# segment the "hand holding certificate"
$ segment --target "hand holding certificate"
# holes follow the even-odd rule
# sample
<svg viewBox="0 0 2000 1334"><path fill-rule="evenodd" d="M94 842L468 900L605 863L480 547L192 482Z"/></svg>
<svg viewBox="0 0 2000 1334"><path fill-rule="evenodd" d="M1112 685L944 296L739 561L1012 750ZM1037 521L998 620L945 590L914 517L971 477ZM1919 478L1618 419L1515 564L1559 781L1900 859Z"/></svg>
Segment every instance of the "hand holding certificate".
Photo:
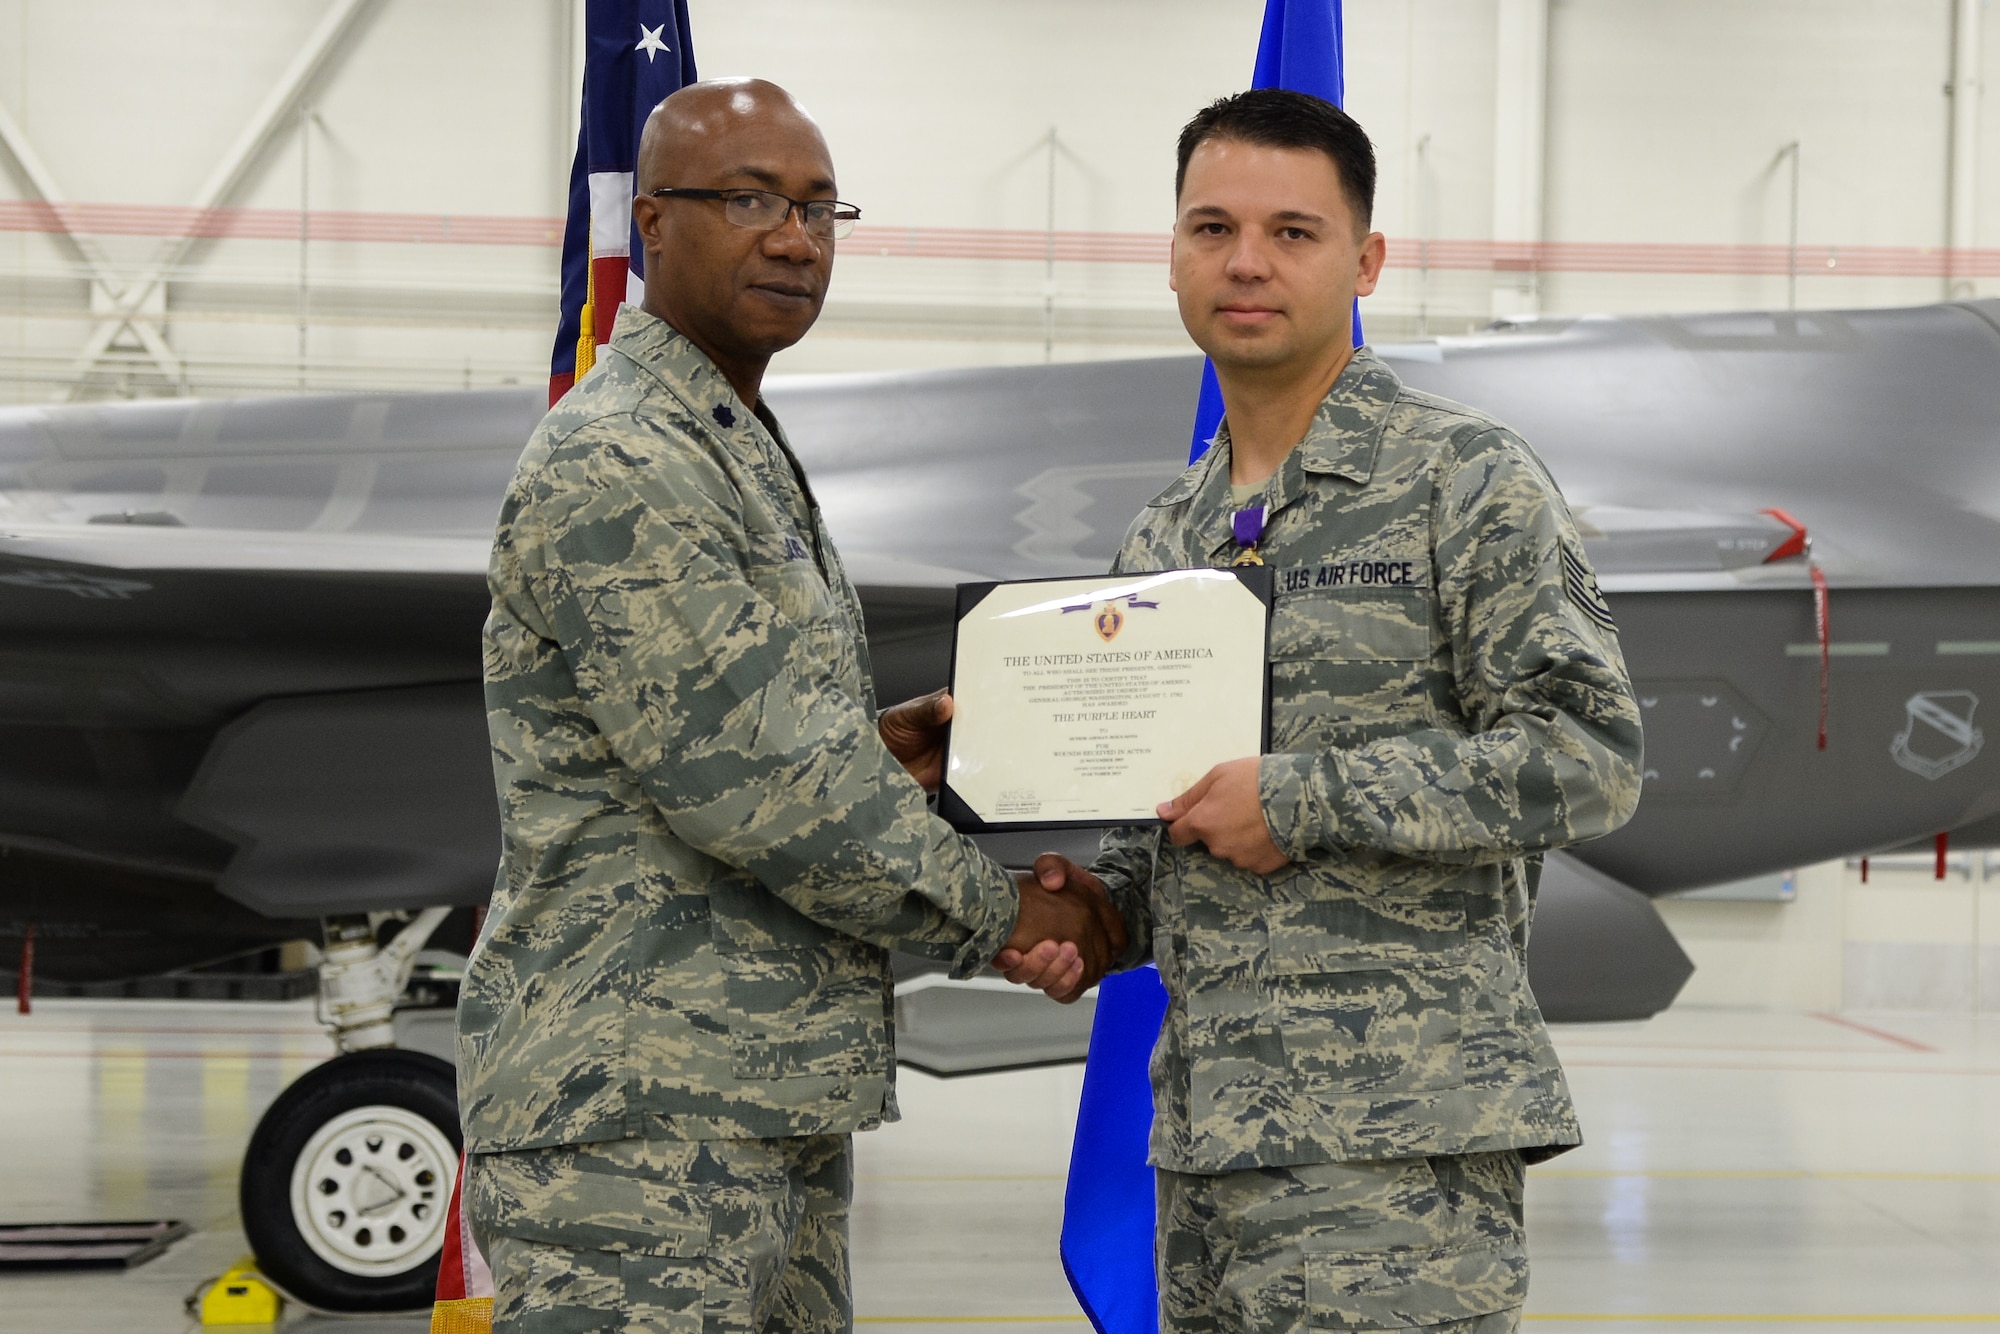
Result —
<svg viewBox="0 0 2000 1334"><path fill-rule="evenodd" d="M965 830L1022 829L1138 823L1156 821L1158 805L1186 791L1217 764L1262 752L1267 736L1266 645L1271 594L1268 569L1211 569L961 586L951 689L954 707L939 811Z"/></svg>

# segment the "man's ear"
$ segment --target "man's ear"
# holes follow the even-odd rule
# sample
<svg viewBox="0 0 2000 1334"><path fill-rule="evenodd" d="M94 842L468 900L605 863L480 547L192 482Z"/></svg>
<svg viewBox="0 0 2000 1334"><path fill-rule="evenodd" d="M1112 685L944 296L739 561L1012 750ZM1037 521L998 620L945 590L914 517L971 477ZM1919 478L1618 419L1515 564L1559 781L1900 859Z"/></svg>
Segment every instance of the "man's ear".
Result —
<svg viewBox="0 0 2000 1334"><path fill-rule="evenodd" d="M1176 230L1170 237L1168 284L1170 291L1178 292L1175 268L1175 261L1177 253L1178 234Z"/></svg>
<svg viewBox="0 0 2000 1334"><path fill-rule="evenodd" d="M1368 296L1376 289L1386 258L1386 238L1381 232L1372 232L1362 241L1355 290L1356 297Z"/></svg>
<svg viewBox="0 0 2000 1334"><path fill-rule="evenodd" d="M650 195L643 194L635 197L632 206L632 215L636 228L640 235L643 249L649 254L660 254L664 248L659 233L664 214L661 201Z"/></svg>

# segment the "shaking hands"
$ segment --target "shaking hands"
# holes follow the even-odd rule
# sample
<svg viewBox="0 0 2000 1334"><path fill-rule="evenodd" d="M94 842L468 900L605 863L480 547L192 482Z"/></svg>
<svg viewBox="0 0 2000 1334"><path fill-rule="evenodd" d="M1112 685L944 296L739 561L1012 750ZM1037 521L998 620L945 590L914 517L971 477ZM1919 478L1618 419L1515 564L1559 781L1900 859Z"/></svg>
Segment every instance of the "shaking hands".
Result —
<svg viewBox="0 0 2000 1334"><path fill-rule="evenodd" d="M1064 1004L1071 1003L1099 982L1125 950L1128 940L1122 919L1112 905L1102 881L1067 858L1050 852L1037 858L1033 872L1018 877L1019 911L1014 932L993 963L1011 982L1035 988ZM949 692L939 690L881 711L877 730L886 748L925 791L934 793L942 781L946 730L954 708Z"/></svg>
<svg viewBox="0 0 2000 1334"><path fill-rule="evenodd" d="M1047 852L1037 858L1032 872L1019 877L1020 908L1013 934L993 962L1009 981L1039 990L1062 1004L1072 1003L1102 979L1124 952L1129 941L1123 922L1100 879L1064 856Z"/></svg>
<svg viewBox="0 0 2000 1334"><path fill-rule="evenodd" d="M1126 931L1100 879L1065 857L1050 853L1037 858L1033 875L1021 877L1021 913L1013 936L993 964L1012 982L1033 987L1064 1003L1071 1003L1098 982L1127 947ZM1259 795L1258 758L1250 757L1216 766L1185 792L1158 807L1171 842L1181 847L1200 842L1217 858L1260 874L1274 873L1289 861L1270 839Z"/></svg>

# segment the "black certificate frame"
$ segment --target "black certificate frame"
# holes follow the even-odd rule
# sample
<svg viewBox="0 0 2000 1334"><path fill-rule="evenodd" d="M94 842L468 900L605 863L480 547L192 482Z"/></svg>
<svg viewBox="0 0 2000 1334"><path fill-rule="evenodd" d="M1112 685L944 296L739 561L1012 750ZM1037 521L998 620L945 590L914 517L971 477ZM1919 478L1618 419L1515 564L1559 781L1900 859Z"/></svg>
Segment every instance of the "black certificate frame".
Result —
<svg viewBox="0 0 2000 1334"><path fill-rule="evenodd" d="M937 796L937 813L960 832L971 834L1052 830L1158 826L1164 822L1157 820L1057 820L985 821L952 789L948 780L942 781ZM1085 580L1140 579L1156 574L1177 573L1178 569L1125 571L1112 574L968 582L957 585L948 680L955 696L958 676L959 627L963 620L998 587L1028 584L1061 585ZM1270 635L1275 605L1275 577L1270 567L1259 564L1221 567L1255 595L1264 608L1264 667L1261 678L1259 755L1269 753L1271 721ZM947 723L943 773L950 773L951 734Z"/></svg>

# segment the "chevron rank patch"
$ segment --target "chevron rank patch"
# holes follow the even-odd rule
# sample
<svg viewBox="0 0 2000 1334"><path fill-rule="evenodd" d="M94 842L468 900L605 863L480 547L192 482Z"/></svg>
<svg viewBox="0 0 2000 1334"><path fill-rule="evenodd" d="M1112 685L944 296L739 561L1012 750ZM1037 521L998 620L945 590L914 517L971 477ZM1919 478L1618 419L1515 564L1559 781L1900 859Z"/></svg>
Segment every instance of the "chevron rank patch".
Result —
<svg viewBox="0 0 2000 1334"><path fill-rule="evenodd" d="M1581 558L1565 543L1560 547L1566 587L1570 599L1587 615L1606 629L1616 630L1616 625L1612 613L1604 599L1594 574Z"/></svg>

